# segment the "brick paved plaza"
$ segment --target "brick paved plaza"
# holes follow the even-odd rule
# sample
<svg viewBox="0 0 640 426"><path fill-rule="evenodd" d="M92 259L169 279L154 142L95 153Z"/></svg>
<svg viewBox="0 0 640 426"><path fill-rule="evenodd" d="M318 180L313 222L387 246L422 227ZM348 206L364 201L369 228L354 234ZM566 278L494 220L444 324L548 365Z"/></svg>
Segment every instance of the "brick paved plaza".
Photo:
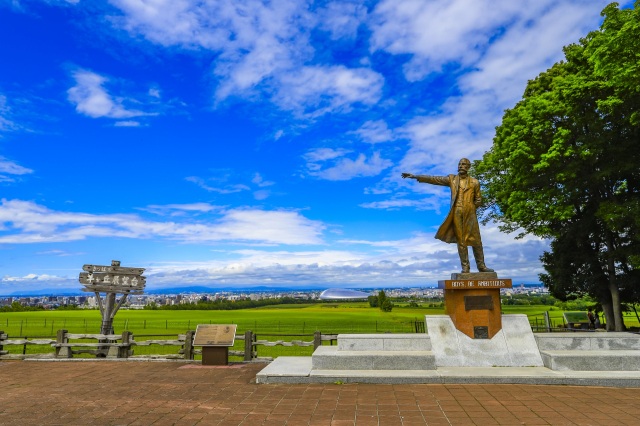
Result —
<svg viewBox="0 0 640 426"><path fill-rule="evenodd" d="M389 385L355 384L255 385L255 375L265 364L239 364L226 367L204 367L199 365L167 362L122 362L100 361L49 362L1 361L0 366L0 425L7 425L257 425L383 425L520 425L640 425L640 388L624 388L521 385Z"/></svg>

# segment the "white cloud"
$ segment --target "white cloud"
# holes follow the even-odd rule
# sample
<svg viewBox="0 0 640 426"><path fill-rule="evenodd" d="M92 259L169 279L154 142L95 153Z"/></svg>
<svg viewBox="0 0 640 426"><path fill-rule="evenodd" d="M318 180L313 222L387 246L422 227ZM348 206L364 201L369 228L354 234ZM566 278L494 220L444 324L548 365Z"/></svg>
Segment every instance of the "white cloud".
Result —
<svg viewBox="0 0 640 426"><path fill-rule="evenodd" d="M209 192L213 192L221 194L226 194L235 193L251 189L248 186L243 184L226 184L221 188L212 186L208 184L208 180L203 179L195 176L185 177L186 181L194 183L203 189Z"/></svg>
<svg viewBox="0 0 640 426"><path fill-rule="evenodd" d="M0 155L0 182L14 182L15 180L14 176L18 176L33 173L33 170L19 165L16 163Z"/></svg>
<svg viewBox="0 0 640 426"><path fill-rule="evenodd" d="M318 17L319 25L320 29L327 31L331 34L331 40L348 39L352 39L356 37L359 26L366 20L367 12L366 8L361 1L343 1L329 3L323 8L318 9L316 13Z"/></svg>
<svg viewBox="0 0 640 426"><path fill-rule="evenodd" d="M106 117L108 118L119 119L143 116L156 115L138 110L128 108L124 105L131 101L125 97L113 97L103 86L108 82L107 78L91 71L79 69L73 72L73 78L77 84L67 91L69 101L76 105L76 111L84 115L94 118ZM127 125L127 123L136 123L132 121L122 121L119 125Z"/></svg>
<svg viewBox="0 0 640 426"><path fill-rule="evenodd" d="M207 203L193 203L189 204L178 204L156 205L150 205L144 208L138 209L141 210L160 215L181 216L189 213L194 214L192 213L198 214L214 212L224 209L220 206L218 206Z"/></svg>
<svg viewBox="0 0 640 426"><path fill-rule="evenodd" d="M118 121L114 123L114 126L119 127L140 127L141 125L141 123L137 121L125 120L127 121Z"/></svg>
<svg viewBox="0 0 640 426"><path fill-rule="evenodd" d="M513 34L509 34L509 29L520 26L521 30L536 35L535 41L527 46L531 50L545 50L565 41L573 42L577 40L572 32L577 23L583 30L578 36L585 35L584 29L593 29L600 11L608 2L599 0L589 7L581 0L558 2L552 0L525 0L520 2L481 0L470 2L466 0L434 0L426 2L419 0L382 0L372 13L370 24L373 31L371 41L373 50L384 50L393 54L409 54L413 56L405 65L405 75L411 81L418 80L433 72L440 72L443 66L452 63L462 67L473 66L485 56L487 48L494 40L509 40ZM541 28L530 28L545 21L545 15L561 12L564 22L549 22ZM546 34L549 29L552 33L559 29L567 30L558 40ZM514 64L505 58L507 64Z"/></svg>
<svg viewBox="0 0 640 426"><path fill-rule="evenodd" d="M0 279L0 283L6 284L7 283L20 283L25 284L39 282L49 283L54 282L64 282L68 281L68 277L62 277L53 275L45 274L28 274L20 277L5 275Z"/></svg>
<svg viewBox="0 0 640 426"><path fill-rule="evenodd" d="M351 151L341 148L337 149L325 148L319 148L308 151L303 157L306 161L311 162L320 162L337 158L345 155Z"/></svg>
<svg viewBox="0 0 640 426"><path fill-rule="evenodd" d="M455 75L453 96L449 96L444 104L426 114L422 113L416 115L399 128L393 129L396 136L410 140L407 152L381 186L394 189L400 185L399 172L442 174L455 173L458 160L462 157L478 160L489 147L505 109L513 106L520 99L528 81L563 57L562 47L574 42L598 26L600 10L607 4L602 0L587 4L578 0L559 2L548 0L527 0L519 3L484 0L469 2L462 0L425 2L417 0L384 0L375 8L370 21L373 48L396 55L407 54L412 56L405 66L405 76L410 82L439 75L445 65L450 75ZM412 185L411 190L425 192L424 185Z"/></svg>
<svg viewBox="0 0 640 426"><path fill-rule="evenodd" d="M315 117L326 113L335 111L348 112L354 104L372 105L376 103L381 97L384 80L381 75L367 68L361 68L351 69L337 64L337 66L309 66L303 67L298 70L292 70L280 77L282 84L278 89L278 96L273 100L279 105L285 109L296 111L303 114Z"/></svg>
<svg viewBox="0 0 640 426"><path fill-rule="evenodd" d="M265 181L263 177L262 177L260 173L255 173L254 177L251 182L260 187L266 187L271 186L275 184L275 182L269 181Z"/></svg>
<svg viewBox="0 0 640 426"><path fill-rule="evenodd" d="M208 285L281 285L343 287L356 286L418 286L435 285L438 280L445 279L460 269L459 259L455 245L443 243L434 239L434 233L421 233L406 239L381 241L345 240L335 241L333 249L323 250L297 251L238 250L228 253L232 259L197 262L175 262L158 265L149 269L148 280L158 284L172 284L178 281L191 284L198 283ZM537 258L549 246L546 241L530 237L519 240L498 231L493 224L482 229L487 264L498 271L499 276L527 282L538 282L537 274L543 271Z"/></svg>
<svg viewBox="0 0 640 426"><path fill-rule="evenodd" d="M52 250L48 250L37 252L35 253L38 255L52 256L61 257L84 255L86 253L80 252L71 252L64 250L58 249L54 249Z"/></svg>
<svg viewBox="0 0 640 426"><path fill-rule="evenodd" d="M373 144L393 141L395 137L392 131L388 127L387 123L382 120L372 120L365 122L357 131L349 132L357 135L365 142Z"/></svg>
<svg viewBox="0 0 640 426"><path fill-rule="evenodd" d="M337 155L348 152L345 151L325 149L312 151L304 155L307 160L307 173L312 176L322 179L335 181L340 180L347 180L358 177L367 177L379 175L383 170L392 166L392 162L381 157L379 152L374 152L370 159L364 154L359 154L355 160Z"/></svg>
<svg viewBox="0 0 640 426"><path fill-rule="evenodd" d="M419 210L434 210L438 211L440 206L439 200L434 198L429 198L420 200L410 199L391 199L380 201L360 204L361 207L366 208L378 209L393 210L410 207Z"/></svg>
<svg viewBox="0 0 640 426"><path fill-rule="evenodd" d="M18 126L10 117L11 113L11 109L8 104L6 96L0 94L0 137L3 132L6 132L16 130Z"/></svg>
<svg viewBox="0 0 640 426"><path fill-rule="evenodd" d="M184 223L172 221L149 221L132 214L95 214L55 211L29 201L3 199L0 208L0 243L26 244L31 243L72 241L95 237L148 239L155 238L174 240L187 243L208 243L225 241L237 243L282 244L320 244L324 225L320 222L309 220L295 211L246 209L231 209L222 211L208 221L189 221ZM185 209L202 209L202 205L173 205Z"/></svg>
<svg viewBox="0 0 640 426"><path fill-rule="evenodd" d="M33 170L21 166L14 162L9 160L1 155L0 158L0 173L7 174L17 175L21 175L33 173Z"/></svg>
<svg viewBox="0 0 640 426"><path fill-rule="evenodd" d="M267 190L258 190L253 193L255 199L259 201L264 200L270 196L271 195L271 191Z"/></svg>
<svg viewBox="0 0 640 426"><path fill-rule="evenodd" d="M287 0L264 1L260 0L202 2L194 0L156 0L149 2L134 0L111 0L112 4L121 11L121 15L111 17L112 23L135 36L141 36L154 43L167 47L176 46L188 50L206 50L218 53L213 72L219 81L214 95L219 102L233 95L252 98L264 96L285 110L313 117L336 111L348 111L354 103L370 105L381 97L382 76L368 68L349 68L339 65L311 65L315 52L310 40L310 33L316 28L328 31L332 38L353 38L358 27L366 18L366 9L358 2L332 3L311 13L311 1Z"/></svg>

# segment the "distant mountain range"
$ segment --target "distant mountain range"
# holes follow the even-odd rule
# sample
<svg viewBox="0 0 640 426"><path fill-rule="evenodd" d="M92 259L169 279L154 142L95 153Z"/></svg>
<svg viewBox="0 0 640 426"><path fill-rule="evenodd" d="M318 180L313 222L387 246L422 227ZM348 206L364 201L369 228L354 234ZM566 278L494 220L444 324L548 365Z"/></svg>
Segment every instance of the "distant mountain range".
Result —
<svg viewBox="0 0 640 426"><path fill-rule="evenodd" d="M300 288L296 287L279 287L257 286L235 287L218 287L196 286L180 286L178 287L166 287L150 289L146 289L144 293L149 295L168 294L203 293L212 293L229 292L233 293L252 292L284 292L307 291L320 291L329 287L323 286L316 286ZM26 291L22 290L4 294L0 294L0 297L25 297L48 296L67 296L90 295L91 293L84 292L80 290L58 290L54 292L50 289L37 289L39 290Z"/></svg>
<svg viewBox="0 0 640 426"><path fill-rule="evenodd" d="M241 287L218 287L196 286L181 286L157 288L146 290L144 294L150 295L171 294L208 293L219 293L223 292L232 293L259 292L292 292L321 291L330 288L356 288L362 291L369 291L388 287L372 287L366 288L354 286L352 287L337 287L321 286L294 287L251 286ZM83 292L79 289L75 290L58 290L54 292L50 289L38 289L40 290L26 291L22 290L4 294L0 294L0 297L25 297L48 296L68 296L91 295L91 293ZM541 283L527 283L521 284L514 284L514 288L518 288L522 285L525 287L540 287ZM424 286L419 288L436 288L436 286ZM404 288L418 288L417 286L410 286Z"/></svg>

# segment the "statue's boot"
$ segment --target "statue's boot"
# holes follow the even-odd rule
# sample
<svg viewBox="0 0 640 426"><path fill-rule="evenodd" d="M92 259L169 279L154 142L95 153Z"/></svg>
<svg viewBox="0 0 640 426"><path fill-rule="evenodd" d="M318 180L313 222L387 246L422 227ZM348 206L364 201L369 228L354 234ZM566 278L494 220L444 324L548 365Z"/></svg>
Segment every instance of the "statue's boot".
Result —
<svg viewBox="0 0 640 426"><path fill-rule="evenodd" d="M465 273L469 273L470 271L470 266L468 249L466 246L458 245L458 251L461 263L462 271L460 272Z"/></svg>
<svg viewBox="0 0 640 426"><path fill-rule="evenodd" d="M495 272L493 269L489 268L485 265L484 258L483 247L481 246L474 246L472 247L475 260L477 267L480 272Z"/></svg>

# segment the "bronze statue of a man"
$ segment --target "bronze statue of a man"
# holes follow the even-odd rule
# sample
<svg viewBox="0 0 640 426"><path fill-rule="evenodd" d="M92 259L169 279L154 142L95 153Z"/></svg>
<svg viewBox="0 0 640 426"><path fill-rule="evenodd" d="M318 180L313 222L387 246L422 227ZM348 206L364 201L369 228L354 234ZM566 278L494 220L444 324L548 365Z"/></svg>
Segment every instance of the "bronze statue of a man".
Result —
<svg viewBox="0 0 640 426"><path fill-rule="evenodd" d="M477 267L480 272L494 272L494 270L487 267L484 261L484 256L476 210L481 204L480 186L478 180L467 175L471 165L470 159L462 158L458 165L458 174L445 176L414 175L409 173L402 173L402 178L410 178L415 179L419 182L445 186L449 186L451 191L451 208L445 220L434 237L447 243L457 243L458 251L463 273L470 272L468 246L472 247Z"/></svg>

